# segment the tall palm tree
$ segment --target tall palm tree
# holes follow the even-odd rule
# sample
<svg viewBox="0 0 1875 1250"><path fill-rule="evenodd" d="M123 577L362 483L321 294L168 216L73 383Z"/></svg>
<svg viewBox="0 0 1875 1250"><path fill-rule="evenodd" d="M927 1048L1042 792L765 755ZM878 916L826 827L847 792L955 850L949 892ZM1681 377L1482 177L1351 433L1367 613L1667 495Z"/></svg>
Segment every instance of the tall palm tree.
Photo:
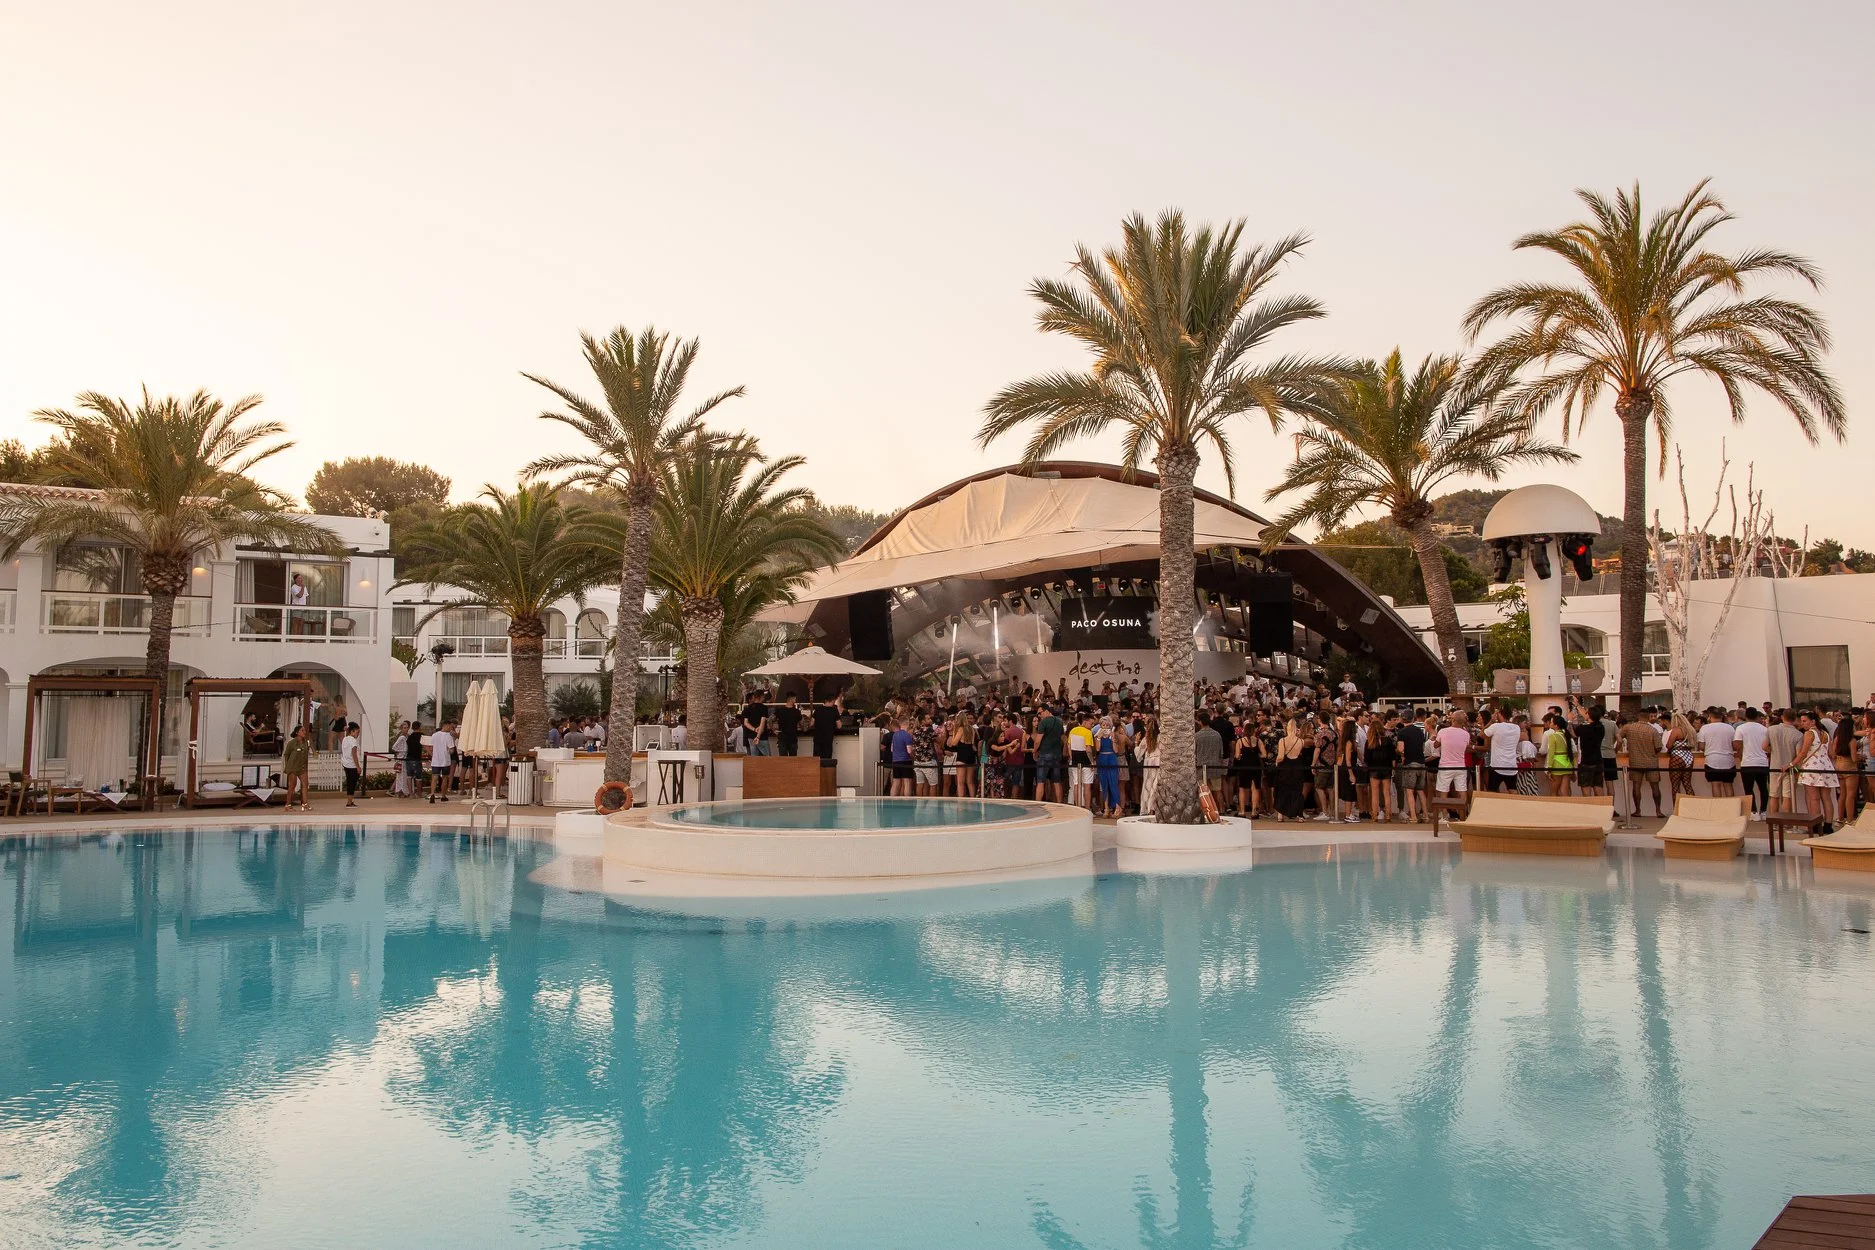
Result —
<svg viewBox="0 0 1875 1250"><path fill-rule="evenodd" d="M168 678L176 598L188 588L197 553L244 541L297 552L335 554L344 550L331 530L291 511L290 499L247 476L256 466L292 446L280 422L246 419L263 400L251 395L228 405L201 390L186 398L152 396L146 388L135 403L93 392L79 394L77 410L47 409L34 414L57 429L37 471L46 484L82 485L94 493L20 491L0 508L0 547L9 558L30 540L49 551L83 539L118 545L138 556L143 592L151 596L144 670L152 677Z"/></svg>
<svg viewBox="0 0 1875 1250"><path fill-rule="evenodd" d="M1488 379L1467 376L1463 361L1457 356L1429 356L1409 376L1397 348L1381 363L1367 362L1348 377L1329 383L1307 401L1294 463L1265 497L1308 491L1264 533L1267 546L1274 547L1305 521L1324 531L1338 528L1359 507L1379 506L1409 539L1421 569L1449 691L1458 691L1458 681L1469 669L1441 543L1432 528L1433 491L1453 478L1471 476L1495 482L1507 468L1523 463L1575 461L1573 451L1532 438L1535 417L1523 410L1491 407L1493 393Z"/></svg>
<svg viewBox="0 0 1875 1250"><path fill-rule="evenodd" d="M1123 432L1123 465L1132 472L1150 455L1159 475L1161 545L1159 592L1162 771L1155 816L1167 823L1200 823L1192 719L1179 704L1189 698L1194 670L1195 573L1193 483L1203 447L1214 449L1234 489L1230 420L1259 409L1276 425L1297 396L1340 372L1339 362L1285 357L1257 365L1249 359L1279 329L1324 315L1319 302L1302 295L1263 298L1276 273L1307 241L1297 234L1260 248L1242 244L1243 222L1189 229L1181 212L1167 211L1152 223L1136 213L1123 223L1123 244L1098 255L1077 245L1071 280L1038 279L1029 289L1041 305L1038 328L1074 338L1094 356L1089 370L1041 375L1006 387L988 402L979 440L985 444L1024 425L1035 425L1024 455L1032 464L1077 438L1117 426Z"/></svg>
<svg viewBox="0 0 1875 1250"><path fill-rule="evenodd" d="M546 745L547 712L542 661L546 611L563 598L582 601L585 592L609 578L617 545L605 545L598 520L582 509L563 507L551 485L521 485L511 494L489 485L478 502L459 506L422 525L411 535L410 562L401 583L452 587L461 592L427 613L417 626L450 607L478 606L507 615L514 688L514 730L517 749L528 750Z"/></svg>
<svg viewBox="0 0 1875 1250"><path fill-rule="evenodd" d="M618 493L626 508L624 539L620 553L619 605L613 643L614 668L605 771L607 781L629 781L644 618L643 606L650 562L652 514L662 464L679 444L700 430L703 418L725 400L745 393L740 386L715 394L684 414L679 411L684 387L700 346L696 339L671 341L669 335L647 326L635 336L622 326L601 340L581 334L586 360L603 393L603 403L590 403L568 388L531 374L523 374L563 400L566 410L542 412L542 418L572 426L591 446L579 454L543 456L527 466L522 476L564 475L567 482L610 488Z"/></svg>
<svg viewBox="0 0 1875 1250"><path fill-rule="evenodd" d="M824 523L806 510L813 496L806 488L781 486L781 479L805 462L797 456L768 460L748 435L721 437L698 433L666 460L653 509L655 524L651 552L651 582L674 599L685 641L686 701L690 743L698 749L720 750L724 737L718 663L725 622L731 610L749 617L766 604L787 601L811 569L844 555L844 545Z"/></svg>
<svg viewBox="0 0 1875 1250"><path fill-rule="evenodd" d="M1621 543L1620 686L1623 707L1638 708L1646 595L1646 436L1651 420L1664 451L1671 420L1667 388L1680 375L1703 374L1724 392L1734 422L1744 420L1747 389L1761 390L1792 415L1809 442L1818 442L1819 425L1841 439L1847 426L1844 401L1821 361L1830 340L1822 315L1800 301L1744 293L1753 279L1789 277L1819 288L1820 274L1808 260L1785 252L1756 250L1729 256L1707 247L1707 235L1732 217L1702 180L1678 204L1644 216L1639 185L1610 199L1590 190L1577 190L1589 219L1519 238L1512 246L1550 252L1571 268L1575 281L1564 284L1517 283L1481 298L1466 315L1465 327L1474 339L1500 318L1515 323L1506 337L1483 352L1479 367L1500 377L1524 376L1513 401L1536 413L1560 404L1565 438L1605 393L1611 396L1624 437L1624 508Z"/></svg>

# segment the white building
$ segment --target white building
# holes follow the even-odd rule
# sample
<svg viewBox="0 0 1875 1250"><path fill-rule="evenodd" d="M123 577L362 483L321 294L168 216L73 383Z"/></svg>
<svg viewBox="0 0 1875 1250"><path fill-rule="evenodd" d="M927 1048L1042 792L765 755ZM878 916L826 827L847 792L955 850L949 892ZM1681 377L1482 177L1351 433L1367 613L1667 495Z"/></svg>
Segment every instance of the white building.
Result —
<svg viewBox="0 0 1875 1250"><path fill-rule="evenodd" d="M391 593L391 639L409 647L414 668L394 657L389 662L388 691L394 719L413 717L422 708L426 722L435 719L438 695L445 712L460 706L472 681L493 680L504 699L513 688L508 616L482 607L448 606L464 593L450 587L418 584L395 586ZM582 603L566 598L546 613L543 668L550 709L554 692L563 685L585 683L598 695L600 672L612 666L611 645L618 609L617 587L600 587L589 592ZM641 668L657 690L667 695L677 661L667 648L647 645L640 657ZM438 668L431 656L439 643L451 649ZM647 611L656 602L647 596Z"/></svg>
<svg viewBox="0 0 1875 1250"><path fill-rule="evenodd" d="M1723 630L1708 659L1698 699L1702 705L1771 702L1779 707L1829 702L1860 704L1875 690L1875 575L1847 575L1793 578L1754 577L1741 580ZM1619 596L1612 594L1566 596L1562 611L1565 650L1583 653L1610 675L1599 694L1612 698L1620 669ZM1649 702L1668 703L1671 685L1666 624L1657 599L1648 596L1643 664L1643 693ZM1704 648L1732 582L1715 579L1694 582L1688 649ZM1459 616L1469 645L1475 648L1502 617L1500 604L1459 604ZM1429 607L1413 606L1396 609L1436 652Z"/></svg>
<svg viewBox="0 0 1875 1250"><path fill-rule="evenodd" d="M321 515L312 518L336 534L347 551L341 556L283 554L238 544L199 554L188 591L176 600L169 701L162 746L163 774L173 781L180 779L188 710L180 695L190 677L247 678L302 677L311 681L325 721L341 705L375 747L382 741L388 713L385 671L390 662L390 635L386 624L392 575L388 527L383 521ZM39 674L119 676L143 673L149 609L135 553L107 543L78 543L56 552L30 546L0 565L0 725L4 725L3 755L9 770L22 769L28 679ZM127 713L127 709L99 706L84 715L66 716L62 707L45 707L36 732L37 775L66 776L68 734L102 734L94 713ZM232 733L238 757L240 708L236 699L214 699L215 733L202 735L209 759L219 759ZM306 590L304 605L288 603L296 575ZM71 489L4 485L5 493Z"/></svg>

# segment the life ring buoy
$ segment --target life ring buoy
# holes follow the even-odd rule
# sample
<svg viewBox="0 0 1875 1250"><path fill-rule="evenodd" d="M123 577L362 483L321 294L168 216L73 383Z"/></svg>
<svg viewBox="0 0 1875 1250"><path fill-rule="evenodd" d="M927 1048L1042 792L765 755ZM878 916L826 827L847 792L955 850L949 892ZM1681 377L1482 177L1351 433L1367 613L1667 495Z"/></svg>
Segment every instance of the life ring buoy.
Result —
<svg viewBox="0 0 1875 1250"><path fill-rule="evenodd" d="M608 814L631 808L635 801L633 792L628 784L618 781L604 782L596 791L593 802L596 811L601 814Z"/></svg>

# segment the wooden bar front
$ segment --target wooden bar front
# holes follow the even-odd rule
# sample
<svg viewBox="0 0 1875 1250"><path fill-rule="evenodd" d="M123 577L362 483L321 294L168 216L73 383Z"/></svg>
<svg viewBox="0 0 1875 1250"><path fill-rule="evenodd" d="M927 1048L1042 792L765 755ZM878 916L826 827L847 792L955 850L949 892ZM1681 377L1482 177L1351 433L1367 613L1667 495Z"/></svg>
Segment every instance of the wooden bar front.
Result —
<svg viewBox="0 0 1875 1250"><path fill-rule="evenodd" d="M742 757L742 798L747 799L809 797L832 797L835 793L835 768L822 766L822 760L812 756L751 756Z"/></svg>

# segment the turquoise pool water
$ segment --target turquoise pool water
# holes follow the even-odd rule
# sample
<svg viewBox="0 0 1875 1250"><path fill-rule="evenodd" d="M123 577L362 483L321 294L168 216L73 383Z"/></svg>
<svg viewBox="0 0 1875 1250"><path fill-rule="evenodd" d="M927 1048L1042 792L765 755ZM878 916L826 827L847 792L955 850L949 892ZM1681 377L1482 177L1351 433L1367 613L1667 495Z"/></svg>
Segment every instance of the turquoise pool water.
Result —
<svg viewBox="0 0 1875 1250"><path fill-rule="evenodd" d="M997 824L1030 819L1043 810L1037 805L1001 800L901 797L766 799L745 804L726 804L675 808L661 817L679 823L726 828L758 828L797 831L803 830L858 831Z"/></svg>
<svg viewBox="0 0 1875 1250"><path fill-rule="evenodd" d="M459 1247L1013 1248L1632 1247L1744 1250L1791 1193L1875 1189L1874 1006L1869 893L1821 891L1794 862L1665 870L1658 859L1523 864L1411 846L1211 877L1107 875L1036 907L858 923L679 920L536 884L539 847L334 829L304 835L204 833L0 848L0 1246Z"/></svg>

